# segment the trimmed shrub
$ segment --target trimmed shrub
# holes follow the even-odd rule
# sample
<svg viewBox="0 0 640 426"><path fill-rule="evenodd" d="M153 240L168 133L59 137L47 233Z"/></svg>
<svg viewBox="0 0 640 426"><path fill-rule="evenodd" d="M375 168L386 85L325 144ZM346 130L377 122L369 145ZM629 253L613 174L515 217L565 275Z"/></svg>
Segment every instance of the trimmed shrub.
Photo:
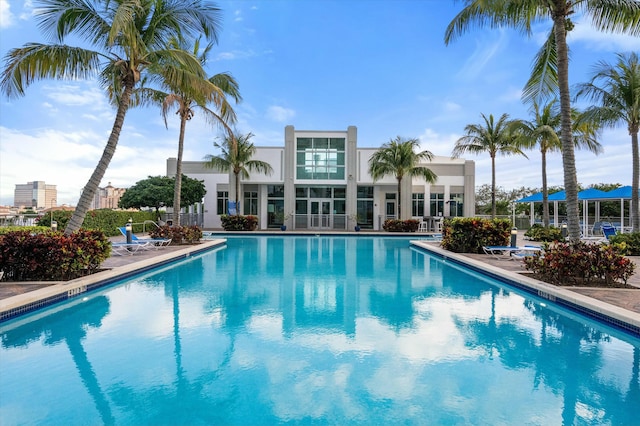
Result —
<svg viewBox="0 0 640 426"><path fill-rule="evenodd" d="M96 210L90 210L85 217L82 227L82 229L97 229L101 230L108 236L119 236L118 227L125 226L130 217L134 223L133 228L133 233L139 233L143 231L143 224L146 219L156 221L155 212L151 211L129 211L106 209L98 209ZM68 211L58 210L53 212L53 220L57 221L59 231L63 231L74 212ZM37 225L49 228L51 224L51 214L47 214L38 218Z"/></svg>
<svg viewBox="0 0 640 426"><path fill-rule="evenodd" d="M29 233L36 234L45 233L50 231L50 227L44 226L4 226L0 228L0 235L12 232L21 231L28 231Z"/></svg>
<svg viewBox="0 0 640 426"><path fill-rule="evenodd" d="M189 244L193 244L199 242L203 235L201 229L196 226L172 226L165 225L149 231L149 236L152 238L158 238L171 239L170 245Z"/></svg>
<svg viewBox="0 0 640 426"><path fill-rule="evenodd" d="M388 232L417 232L420 222L414 219L403 220L391 219L387 219L383 224L383 229Z"/></svg>
<svg viewBox="0 0 640 426"><path fill-rule="evenodd" d="M620 250L626 255L631 256L640 256L640 232L636 232L632 233L622 234L617 234L609 238L609 241L612 246L616 247Z"/></svg>
<svg viewBox="0 0 640 426"><path fill-rule="evenodd" d="M537 253L524 259L525 268L535 274L538 279L556 285L600 285L611 286L621 282L626 284L629 277L634 273L635 265L631 260L625 257L613 246L609 244L589 244L580 241L575 243L557 242L544 245L544 254Z"/></svg>
<svg viewBox="0 0 640 426"><path fill-rule="evenodd" d="M511 225L511 221L506 219L465 218L457 217L443 220L442 239L441 246L447 250L458 253L484 253L482 246L503 246L509 244Z"/></svg>
<svg viewBox="0 0 640 426"><path fill-rule="evenodd" d="M62 232L47 232L36 234L26 231L16 231L0 235L0 270L4 271L4 280L15 281L56 281L73 279L93 273L111 253L111 246L110 242L103 232L94 230L81 230L65 237Z"/></svg>
<svg viewBox="0 0 640 426"><path fill-rule="evenodd" d="M534 241L545 242L559 241L563 240L562 235L561 229L554 227L545 227L538 224L534 224L531 228L526 231L525 236Z"/></svg>
<svg viewBox="0 0 640 426"><path fill-rule="evenodd" d="M222 226L225 231L252 231L256 229L258 222L258 217L250 215L246 216L240 215L222 215L221 220Z"/></svg>

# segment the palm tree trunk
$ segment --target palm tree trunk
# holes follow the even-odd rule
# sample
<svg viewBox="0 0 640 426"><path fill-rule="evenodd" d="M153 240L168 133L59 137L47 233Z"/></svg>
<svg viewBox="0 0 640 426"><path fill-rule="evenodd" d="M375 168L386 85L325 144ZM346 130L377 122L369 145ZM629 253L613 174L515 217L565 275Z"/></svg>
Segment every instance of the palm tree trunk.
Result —
<svg viewBox="0 0 640 426"><path fill-rule="evenodd" d="M569 77L568 70L568 49L566 40L565 16L561 9L553 14L554 24L554 30L556 42L558 59L558 80L560 96L561 120L561 136L564 182L566 197L568 232L569 239L574 242L579 241L581 233L578 200L578 191L574 149L574 142L572 136L571 111L569 86L568 81Z"/></svg>
<svg viewBox="0 0 640 426"><path fill-rule="evenodd" d="M638 125L635 128L631 129L632 145L632 189L631 208L632 232L640 232L640 216L639 195L638 195L640 179L640 165L638 135Z"/></svg>
<svg viewBox="0 0 640 426"><path fill-rule="evenodd" d="M125 116L129 106L135 78L131 77L126 79L123 92L118 107L113 127L102 155L88 182L83 189L82 193L75 210L65 229L64 234L68 235L79 230L90 207L98 188L114 154L119 140L119 136L123 126Z"/></svg>
<svg viewBox="0 0 640 426"><path fill-rule="evenodd" d="M402 220L401 209L401 202L402 198L401 193L401 187L402 177L400 176L401 177L397 177L397 191L398 195L397 206L398 214L397 218L398 220Z"/></svg>
<svg viewBox="0 0 640 426"><path fill-rule="evenodd" d="M239 206L239 194L240 190L239 185L239 172L235 172L235 203L236 215L238 216L240 215ZM236 145L236 149L237 151L237 147Z"/></svg>
<svg viewBox="0 0 640 426"><path fill-rule="evenodd" d="M492 208L492 219L495 219L496 215L496 184L495 161L495 155L492 155L491 158L492 180L491 202Z"/></svg>
<svg viewBox="0 0 640 426"><path fill-rule="evenodd" d="M543 204L543 223L544 227L549 227L550 223L549 211L548 192L548 187L546 169L546 150L542 148L541 152L542 174L542 182Z"/></svg>
<svg viewBox="0 0 640 426"><path fill-rule="evenodd" d="M174 189L173 212L173 226L180 226L181 195L182 169L182 163L184 139L187 117L184 112L181 112L181 118L178 151L176 166L176 172Z"/></svg>

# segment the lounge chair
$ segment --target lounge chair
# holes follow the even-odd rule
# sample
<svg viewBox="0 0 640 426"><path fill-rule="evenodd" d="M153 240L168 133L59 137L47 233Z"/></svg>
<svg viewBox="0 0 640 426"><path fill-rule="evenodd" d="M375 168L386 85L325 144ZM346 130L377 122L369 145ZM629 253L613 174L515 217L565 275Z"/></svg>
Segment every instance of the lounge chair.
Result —
<svg viewBox="0 0 640 426"><path fill-rule="evenodd" d="M132 243L138 243L149 244L145 247L150 248L158 248L167 246L171 243L172 239L156 238L138 238L132 231L131 235ZM118 227L119 230L126 239L127 236L126 227Z"/></svg>
<svg viewBox="0 0 640 426"><path fill-rule="evenodd" d="M112 242L112 254L117 255L131 255L135 254L139 250L145 250L149 248L151 244L144 242L135 243L117 242Z"/></svg>
<svg viewBox="0 0 640 426"><path fill-rule="evenodd" d="M486 254L502 258L510 258L515 255L523 256L532 255L533 253L541 251L541 247L537 246L518 246L514 247L510 246L483 246L483 250Z"/></svg>
<svg viewBox="0 0 640 426"><path fill-rule="evenodd" d="M611 238L609 237L616 235L617 231L615 227L611 225L607 226L604 226L603 224L602 229L603 234L607 241Z"/></svg>

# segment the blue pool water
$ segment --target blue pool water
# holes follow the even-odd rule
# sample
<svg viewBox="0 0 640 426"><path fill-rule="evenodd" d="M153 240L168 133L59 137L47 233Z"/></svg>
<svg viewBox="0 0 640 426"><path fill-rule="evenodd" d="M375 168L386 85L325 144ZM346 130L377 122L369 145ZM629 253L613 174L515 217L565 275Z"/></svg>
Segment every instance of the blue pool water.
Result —
<svg viewBox="0 0 640 426"><path fill-rule="evenodd" d="M403 238L345 237L288 237L229 237L227 246L88 294L83 298L4 323L0 327L0 424L94 425L99 424L155 425L198 424L385 424L530 424L535 425L590 424L630 425L640 423L640 340L514 290L505 285L415 249Z"/></svg>

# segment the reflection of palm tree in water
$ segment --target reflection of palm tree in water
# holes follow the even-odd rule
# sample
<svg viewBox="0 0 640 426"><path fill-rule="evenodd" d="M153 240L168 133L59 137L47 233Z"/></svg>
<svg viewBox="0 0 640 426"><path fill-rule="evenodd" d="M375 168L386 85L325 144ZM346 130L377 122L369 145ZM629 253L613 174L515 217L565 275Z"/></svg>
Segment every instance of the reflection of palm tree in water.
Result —
<svg viewBox="0 0 640 426"><path fill-rule="evenodd" d="M66 343L81 379L85 387L92 398L104 424L109 425L115 422L109 403L101 388L97 378L83 346L82 341L86 336L87 326L99 328L102 320L110 311L110 302L106 296L97 296L82 303L33 321L4 334L2 344L6 347L14 347L27 345L36 336L45 335L44 345L54 346L62 341ZM27 336L18 340L11 339L14 332L16 336ZM22 333L27 326L30 332Z"/></svg>

